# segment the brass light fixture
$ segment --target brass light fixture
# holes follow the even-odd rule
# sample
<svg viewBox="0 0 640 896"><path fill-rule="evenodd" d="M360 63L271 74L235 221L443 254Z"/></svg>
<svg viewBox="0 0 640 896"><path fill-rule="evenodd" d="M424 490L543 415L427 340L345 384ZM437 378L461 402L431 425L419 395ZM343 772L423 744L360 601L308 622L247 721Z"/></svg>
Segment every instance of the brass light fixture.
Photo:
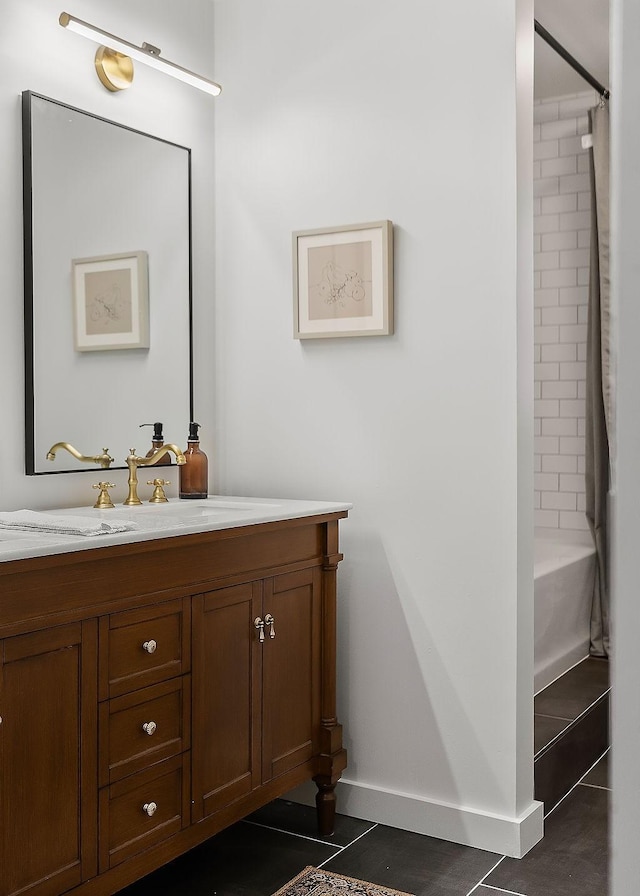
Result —
<svg viewBox="0 0 640 896"><path fill-rule="evenodd" d="M142 62L173 77L214 96L220 95L221 89L220 85L165 59L161 58L160 49L145 42L140 47L114 35L102 30L63 11L58 19L60 25L100 44L95 59L96 70L100 80L107 89L115 91L129 87L133 79L133 66L132 59Z"/></svg>
<svg viewBox="0 0 640 896"><path fill-rule="evenodd" d="M95 66L98 77L103 85L112 92L125 89L131 86L134 74L134 69L131 57L101 45L96 52L95 59Z"/></svg>

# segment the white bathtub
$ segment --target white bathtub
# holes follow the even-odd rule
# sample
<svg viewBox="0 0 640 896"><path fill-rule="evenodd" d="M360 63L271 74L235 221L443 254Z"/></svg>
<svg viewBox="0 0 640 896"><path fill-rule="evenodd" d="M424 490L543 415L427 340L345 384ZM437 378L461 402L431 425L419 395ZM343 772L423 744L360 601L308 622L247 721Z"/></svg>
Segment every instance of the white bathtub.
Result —
<svg viewBox="0 0 640 896"><path fill-rule="evenodd" d="M588 654L590 641L589 630L592 592L595 569L595 553L590 533L556 530L536 530L534 566L534 689L536 693Z"/></svg>

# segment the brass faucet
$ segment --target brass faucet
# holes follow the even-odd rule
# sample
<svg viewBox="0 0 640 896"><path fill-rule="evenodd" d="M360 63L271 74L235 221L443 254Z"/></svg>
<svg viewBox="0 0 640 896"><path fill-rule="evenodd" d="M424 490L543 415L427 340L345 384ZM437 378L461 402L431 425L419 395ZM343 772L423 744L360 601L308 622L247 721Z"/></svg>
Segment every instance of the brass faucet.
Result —
<svg viewBox="0 0 640 896"><path fill-rule="evenodd" d="M87 456L82 454L70 444L66 442L58 442L51 447L46 455L46 459L50 461L54 460L58 449L64 449L81 462L97 465L104 469L108 468L114 459L108 453L108 448L102 448L102 454L94 456Z"/></svg>
<svg viewBox="0 0 640 896"><path fill-rule="evenodd" d="M186 463L186 459L182 450L172 443L164 444L157 448L151 456L147 457L140 457L135 454L135 448L130 448L130 453L126 460L129 471L128 483L129 487L128 498L122 503L129 506L137 506L143 503L138 497L137 490L138 481L137 474L137 468L141 466L151 466L157 464L166 452L171 452L175 455L177 464L182 465Z"/></svg>

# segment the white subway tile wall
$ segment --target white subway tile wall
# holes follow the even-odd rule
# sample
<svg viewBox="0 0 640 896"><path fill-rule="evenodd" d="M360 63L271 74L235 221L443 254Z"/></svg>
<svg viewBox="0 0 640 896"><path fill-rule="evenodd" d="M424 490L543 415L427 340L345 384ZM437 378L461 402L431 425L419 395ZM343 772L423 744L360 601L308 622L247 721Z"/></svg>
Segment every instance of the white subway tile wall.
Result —
<svg viewBox="0 0 640 896"><path fill-rule="evenodd" d="M582 148L581 136L589 132L588 110L598 103L596 92L585 93L536 102L534 109L534 195L535 347L534 496L535 522L538 527L586 530L584 469L585 437L586 352L591 200L588 150Z"/></svg>

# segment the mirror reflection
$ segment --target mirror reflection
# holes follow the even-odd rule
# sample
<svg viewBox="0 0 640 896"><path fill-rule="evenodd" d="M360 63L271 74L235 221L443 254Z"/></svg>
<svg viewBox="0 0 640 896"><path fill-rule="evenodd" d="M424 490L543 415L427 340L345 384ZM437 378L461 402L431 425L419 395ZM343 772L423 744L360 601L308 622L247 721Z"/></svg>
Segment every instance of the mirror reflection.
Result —
<svg viewBox="0 0 640 896"><path fill-rule="evenodd" d="M193 416L191 370L190 195L190 150L30 92L23 93L25 274L26 470L29 475L92 469L67 451L57 451L54 461L47 460L48 449L57 442L71 443L83 456L100 456L106 448L116 468L123 468L131 447L143 455L150 449L154 430L139 425L163 421L165 441L183 443Z"/></svg>

